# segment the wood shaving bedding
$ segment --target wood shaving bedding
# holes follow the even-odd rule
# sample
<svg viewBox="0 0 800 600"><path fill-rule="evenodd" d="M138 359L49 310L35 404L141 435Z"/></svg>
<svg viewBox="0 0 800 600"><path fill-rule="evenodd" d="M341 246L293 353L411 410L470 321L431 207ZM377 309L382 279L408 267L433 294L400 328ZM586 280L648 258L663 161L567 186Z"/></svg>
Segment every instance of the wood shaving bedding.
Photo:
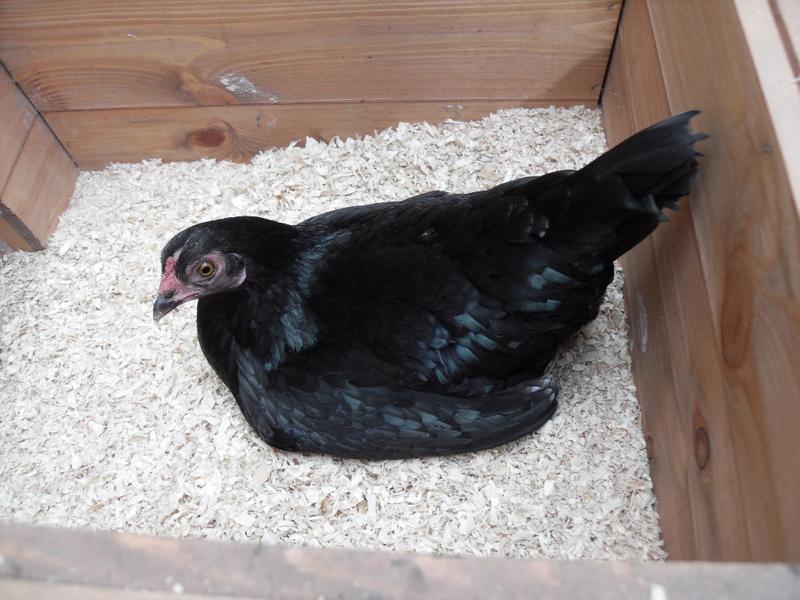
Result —
<svg viewBox="0 0 800 600"><path fill-rule="evenodd" d="M180 309L159 327L152 322L152 301L159 282L159 251L176 231L198 221L240 214L254 214L291 223L342 206L403 198L429 190L472 191L525 175L582 166L606 149L598 110L573 108L503 110L475 123L406 124L365 137L265 151L247 165L209 160L167 164L151 161L80 174L74 198L45 252L7 254L0 266L0 518L19 522L246 541L442 553L566 559L664 559L629 357L620 268L598 318L570 341L551 368L561 384L560 406L553 420L537 433L503 447L471 455L373 463L285 453L268 448L249 428L234 401L203 358L196 340L194 303Z"/></svg>

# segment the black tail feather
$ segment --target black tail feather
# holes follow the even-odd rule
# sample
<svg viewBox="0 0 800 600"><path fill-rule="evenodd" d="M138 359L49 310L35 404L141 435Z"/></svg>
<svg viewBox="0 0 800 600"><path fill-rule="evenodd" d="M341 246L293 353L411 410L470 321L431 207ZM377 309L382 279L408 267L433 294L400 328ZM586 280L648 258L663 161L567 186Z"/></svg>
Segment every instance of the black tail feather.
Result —
<svg viewBox="0 0 800 600"><path fill-rule="evenodd" d="M582 221L591 221L598 230L609 232L605 244L594 250L607 260L614 260L637 244L653 231L659 223L668 220L663 210L667 208L675 211L679 198L688 195L697 174L699 153L694 150L694 144L709 137L702 133L692 133L689 128L690 120L700 111L688 111L655 124L630 137L566 179L563 183L569 188L572 201L563 217L565 227L574 227Z"/></svg>

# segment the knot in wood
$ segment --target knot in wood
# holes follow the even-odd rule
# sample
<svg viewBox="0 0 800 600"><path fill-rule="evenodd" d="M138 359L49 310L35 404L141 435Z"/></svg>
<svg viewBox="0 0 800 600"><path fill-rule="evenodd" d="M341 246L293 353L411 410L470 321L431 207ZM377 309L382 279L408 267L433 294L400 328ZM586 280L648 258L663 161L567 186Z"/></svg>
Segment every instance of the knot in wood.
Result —
<svg viewBox="0 0 800 600"><path fill-rule="evenodd" d="M708 433L704 427L700 426L695 429L694 436L694 450L695 460L698 467L701 470L705 468L710 458L710 441Z"/></svg>
<svg viewBox="0 0 800 600"><path fill-rule="evenodd" d="M208 128L195 130L190 132L187 137L187 146L197 145L207 147L215 147L219 146L225 142L226 136L225 132L215 127L210 127Z"/></svg>

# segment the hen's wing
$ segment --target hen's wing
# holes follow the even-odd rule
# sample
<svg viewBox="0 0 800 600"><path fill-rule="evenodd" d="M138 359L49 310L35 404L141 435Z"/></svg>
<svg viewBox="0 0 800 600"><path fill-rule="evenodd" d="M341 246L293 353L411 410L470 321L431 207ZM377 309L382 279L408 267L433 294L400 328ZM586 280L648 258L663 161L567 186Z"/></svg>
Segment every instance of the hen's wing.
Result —
<svg viewBox="0 0 800 600"><path fill-rule="evenodd" d="M236 396L245 416L262 438L272 445L287 450L318 452L346 457L378 459L413 457L436 454L450 454L487 448L508 442L532 432L548 420L556 408L556 386L548 376L488 394L478 386L462 395L444 394L405 387L390 376L399 373L384 361L372 355L354 338L336 340L335 344L321 343L311 351L291 357L275 370L266 369L263 362L246 349L233 347L238 367Z"/></svg>
<svg viewBox="0 0 800 600"><path fill-rule="evenodd" d="M530 187L541 181L545 189L567 174L554 174L535 180L529 177L482 193L459 196L435 192L400 203L340 211L313 219L309 224L347 232L346 242L326 264L316 282L310 305L324 332L330 339L352 334L374 355L399 368L403 384L446 393L458 390L462 380L485 378L493 381L541 375L559 341L594 316L610 276L610 267L597 258L577 262L551 245L548 236L549 218L535 208ZM527 194L514 193L523 185Z"/></svg>

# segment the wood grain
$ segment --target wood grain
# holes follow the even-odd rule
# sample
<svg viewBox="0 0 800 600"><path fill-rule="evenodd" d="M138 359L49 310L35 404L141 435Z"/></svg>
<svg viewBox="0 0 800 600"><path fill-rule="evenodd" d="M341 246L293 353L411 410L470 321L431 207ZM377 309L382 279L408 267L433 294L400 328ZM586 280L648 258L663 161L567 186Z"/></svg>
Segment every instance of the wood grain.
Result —
<svg viewBox="0 0 800 600"><path fill-rule="evenodd" d="M700 185L699 201L693 215L717 336L724 362L724 373L731 418L727 424L733 432L738 470L745 474L744 510L754 558L800 559L800 511L796 502L800 495L800 440L791 424L800 422L800 370L795 359L800 353L800 228L797 200L793 198L785 163L774 131L785 124L770 114L734 4L691 1L679 14L654 1L649 4L671 107L678 111L691 104L707 108L700 125L716 139L709 149L718 158L709 162ZM691 51L666 32L688 27L698 37L700 46ZM700 37L697 22L722 24L716 36ZM718 65L727 63L733 67L721 74ZM695 61L698 49L709 61ZM692 69L678 67L691 63Z"/></svg>
<svg viewBox="0 0 800 600"><path fill-rule="evenodd" d="M77 175L77 168L40 116L36 117L0 198L0 216L12 226L31 248L38 249L44 246L60 215L67 206L72 193ZM17 239L7 239L6 242L14 248L27 249L19 244Z"/></svg>
<svg viewBox="0 0 800 600"><path fill-rule="evenodd" d="M138 0L130 2L100 3L93 0L5 0L0 3L0 57L41 112L96 108L153 107L278 103L314 101L519 99L597 101L621 5L618 0L501 0L489 3L478 0L406 0L400 3L371 0L303 0L295 2L276 0Z"/></svg>
<svg viewBox="0 0 800 600"><path fill-rule="evenodd" d="M253 600L241 596L235 597L224 595L188 594L177 594L173 591L156 592L148 590L133 590L120 587L97 586L78 584L63 584L15 579L0 579L0 597L4 600L174 600L239 600Z"/></svg>
<svg viewBox="0 0 800 600"><path fill-rule="evenodd" d="M26 600L41 592L41 582L52 584L50 598L112 598L161 600L166 592L182 598L221 597L309 600L330 599L353 600L373 599L392 600L509 600L585 598L596 600L637 600L643 598L680 598L684 600L741 600L762 597L771 600L793 600L800 585L800 573L788 565L724 565L645 562L535 561L470 557L450 558L392 553L343 551L338 549L284 548L247 544L233 544L194 539L165 539L121 533L106 533L1 524L0 529L0 591L3 599L27 590ZM122 588L141 592L138 596L131 591L113 595ZM76 594L75 587L85 588L86 595ZM110 591L105 597L99 587Z"/></svg>
<svg viewBox="0 0 800 600"><path fill-rule="evenodd" d="M3 190L36 115L36 111L0 64L0 135L2 135L2 143L0 147L0 194Z"/></svg>
<svg viewBox="0 0 800 600"><path fill-rule="evenodd" d="M664 115L698 107L704 111L695 121L695 127L712 135L701 147L706 156L688 207L644 244L625 257L627 302L630 315L634 371L652 458L651 466L667 549L672 558L727 560L798 560L800 556L800 515L796 500L800 495L800 440L792 425L800 420L800 372L794 359L800 351L800 273L797 211L769 113L733 3L686 0L679 4L628 0L602 102L610 144Z"/></svg>
<svg viewBox="0 0 800 600"><path fill-rule="evenodd" d="M399 103L343 103L176 108L162 109L127 109L96 111L77 111L50 113L46 115L49 124L82 169L98 169L112 162L133 162L148 158L160 158L166 161L193 160L206 157L246 162L258 151L311 137L319 140L368 134L400 123L426 121L437 123L449 118L463 120L475 119L500 108L519 106L530 107L554 104L527 101L523 102Z"/></svg>

